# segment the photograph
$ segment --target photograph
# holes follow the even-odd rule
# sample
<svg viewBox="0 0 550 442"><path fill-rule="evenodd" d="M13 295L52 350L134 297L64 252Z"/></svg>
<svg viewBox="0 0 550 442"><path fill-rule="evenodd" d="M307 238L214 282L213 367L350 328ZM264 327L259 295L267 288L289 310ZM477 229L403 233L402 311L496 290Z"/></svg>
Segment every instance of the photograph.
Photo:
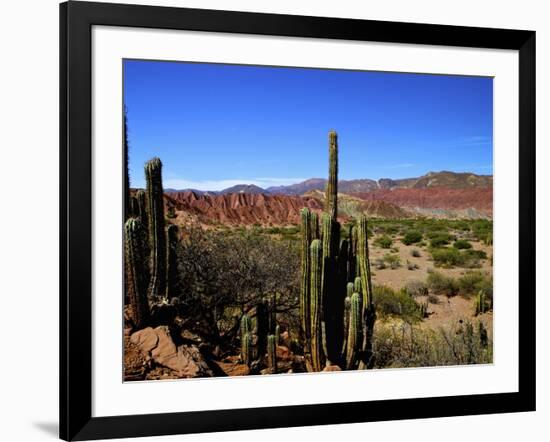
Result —
<svg viewBox="0 0 550 442"><path fill-rule="evenodd" d="M123 237L124 245L123 331L112 339L123 339L123 382L236 376L287 375L356 370L409 369L493 363L493 77L230 64L160 60L123 59L123 105L121 112L124 191Z"/></svg>

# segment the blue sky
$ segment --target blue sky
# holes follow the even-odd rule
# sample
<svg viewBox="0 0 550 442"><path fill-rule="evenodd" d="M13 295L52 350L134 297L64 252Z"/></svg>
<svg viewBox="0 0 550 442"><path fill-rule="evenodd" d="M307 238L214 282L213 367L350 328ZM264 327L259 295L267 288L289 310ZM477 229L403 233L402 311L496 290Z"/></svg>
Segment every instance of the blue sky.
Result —
<svg viewBox="0 0 550 442"><path fill-rule="evenodd" d="M124 101L127 108L130 151L130 174L132 187L144 187L143 165L150 157L159 156L163 163L164 188L219 190L235 184L250 183L263 187L295 183L311 177L326 177L328 169L327 131L334 128L339 134L339 179L373 178L401 178L419 176L431 171L445 170L492 174L493 114L492 78L354 71L225 65L194 63L124 60Z"/></svg>

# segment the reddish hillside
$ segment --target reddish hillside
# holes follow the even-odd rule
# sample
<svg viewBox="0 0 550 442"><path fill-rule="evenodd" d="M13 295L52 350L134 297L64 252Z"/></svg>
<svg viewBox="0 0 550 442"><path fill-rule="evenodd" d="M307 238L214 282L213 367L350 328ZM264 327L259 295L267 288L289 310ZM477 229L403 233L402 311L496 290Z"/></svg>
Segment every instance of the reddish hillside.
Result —
<svg viewBox="0 0 550 442"><path fill-rule="evenodd" d="M353 193L352 195L365 200L384 201L394 204L402 208L416 211L418 213L420 209L439 209L455 211L473 210L487 216L491 217L493 210L492 206L493 196L493 191L492 187L481 187L456 189L450 188L439 187L435 188L413 188L379 189L371 192Z"/></svg>
<svg viewBox="0 0 550 442"><path fill-rule="evenodd" d="M249 225L257 223L264 225L279 225L298 224L300 220L300 208L308 207L316 212L322 210L321 202L314 198L295 196L237 193L218 195L199 195L191 191L167 192L168 204L174 204L177 211L182 211L195 216L199 222L208 224L218 222L223 224L244 225Z"/></svg>

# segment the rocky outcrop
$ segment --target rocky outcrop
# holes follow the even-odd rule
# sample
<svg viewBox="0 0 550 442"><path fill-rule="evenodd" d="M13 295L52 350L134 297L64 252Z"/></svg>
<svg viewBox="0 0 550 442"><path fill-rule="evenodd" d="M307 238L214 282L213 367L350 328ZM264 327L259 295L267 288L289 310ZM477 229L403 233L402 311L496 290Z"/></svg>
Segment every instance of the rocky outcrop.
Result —
<svg viewBox="0 0 550 442"><path fill-rule="evenodd" d="M424 216L469 218L492 217L493 209L493 191L492 187L455 188L436 187L432 188L382 189L365 193L356 193L352 195L367 201L383 201L397 206L401 208Z"/></svg>
<svg viewBox="0 0 550 442"><path fill-rule="evenodd" d="M197 347L193 345L176 345L172 339L168 327L164 326L160 326L154 329L150 327L137 331L130 336L130 343L137 346L144 356L151 359L157 364L170 369L179 378L188 378L212 376L213 374L204 359Z"/></svg>
<svg viewBox="0 0 550 442"><path fill-rule="evenodd" d="M169 200L168 204L173 204L176 210L185 212L194 216L201 222L208 224L219 223L229 225L250 225L254 224L269 225L291 225L298 224L300 219L300 211L303 207L307 207L314 211L322 211L322 205L317 199L306 197L278 195L235 193L223 195L199 195L190 191L172 192L167 194Z"/></svg>

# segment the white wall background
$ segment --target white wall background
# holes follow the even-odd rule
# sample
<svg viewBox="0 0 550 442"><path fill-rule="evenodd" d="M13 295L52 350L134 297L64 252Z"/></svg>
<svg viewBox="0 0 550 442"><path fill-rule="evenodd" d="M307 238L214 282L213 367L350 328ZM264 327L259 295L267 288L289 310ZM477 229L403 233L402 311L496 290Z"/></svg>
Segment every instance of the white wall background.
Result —
<svg viewBox="0 0 550 442"><path fill-rule="evenodd" d="M32 441L53 440L57 437L58 371L58 45L58 2L54 0L27 0L23 2L2 2L0 90L0 147L2 160L0 164L0 293L0 337L0 439L8 441ZM549 340L550 322L545 320L550 308L546 270L550 264L548 236L543 235L548 227L550 174L546 171L550 157L547 147L550 142L550 14L545 2L534 0L511 1L497 0L463 0L451 3L438 0L388 0L381 2L306 0L280 0L276 1L232 0L134 1L126 2L219 9L479 26L532 29L537 31L537 173L538 263L537 267L538 337L538 412L531 413L285 429L154 438L148 440L225 441L331 440L351 438L419 441L510 440L542 440L547 437L550 414L549 382L550 362Z"/></svg>

